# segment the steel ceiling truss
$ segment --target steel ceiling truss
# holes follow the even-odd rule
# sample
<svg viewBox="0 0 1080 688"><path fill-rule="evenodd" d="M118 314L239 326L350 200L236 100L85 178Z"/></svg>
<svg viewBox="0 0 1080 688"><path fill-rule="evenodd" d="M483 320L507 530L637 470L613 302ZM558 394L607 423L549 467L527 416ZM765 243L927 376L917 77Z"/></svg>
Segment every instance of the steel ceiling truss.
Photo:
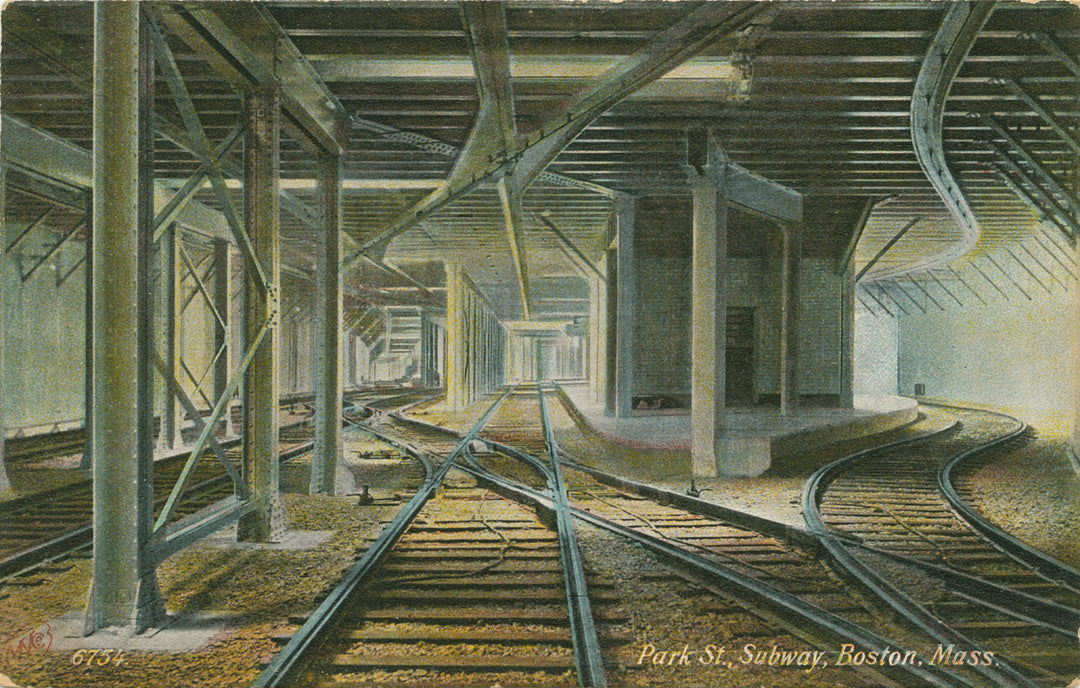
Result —
<svg viewBox="0 0 1080 688"><path fill-rule="evenodd" d="M483 182L509 176L509 182L519 195L541 175L548 164L593 121L621 100L703 51L720 38L740 29L766 8L767 3L705 3L653 38L636 52L618 63L540 127L529 139L512 148L500 151L491 159L464 175L456 187L441 187L419 203L399 215L379 234L361 245L360 252L381 252L393 238L450 203L466 195Z"/></svg>

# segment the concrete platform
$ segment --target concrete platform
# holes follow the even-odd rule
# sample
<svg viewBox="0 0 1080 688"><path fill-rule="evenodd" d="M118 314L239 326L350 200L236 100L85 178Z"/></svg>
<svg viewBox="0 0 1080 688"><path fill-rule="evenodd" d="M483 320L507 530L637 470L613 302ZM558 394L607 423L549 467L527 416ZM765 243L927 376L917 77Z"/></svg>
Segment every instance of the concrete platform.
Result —
<svg viewBox="0 0 1080 688"><path fill-rule="evenodd" d="M841 441L883 432L913 421L918 417L917 401L905 397L889 396L855 396L855 409L829 408L805 408L790 416L781 416L778 410L764 408L731 408L725 416L724 428L717 433L716 472L702 474L709 476L753 477L761 474L783 456ZM603 407L591 401L586 385L564 385L564 389L584 421L597 434L614 443L640 450L690 451L690 413L641 416L622 418L606 416Z"/></svg>

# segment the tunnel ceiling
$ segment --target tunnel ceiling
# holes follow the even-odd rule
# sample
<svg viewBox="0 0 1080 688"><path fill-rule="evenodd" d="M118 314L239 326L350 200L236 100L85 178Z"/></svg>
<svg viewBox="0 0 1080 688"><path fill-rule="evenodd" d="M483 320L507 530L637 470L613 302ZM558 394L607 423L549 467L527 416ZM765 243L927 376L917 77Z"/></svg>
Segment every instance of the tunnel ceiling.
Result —
<svg viewBox="0 0 1080 688"><path fill-rule="evenodd" d="M711 128L728 158L752 171L802 192L817 209L835 207L846 218L872 207L854 260L861 266L907 222L922 218L874 269L887 272L935 254L958 240L958 226L921 167L911 140L912 94L951 2L800 2L761 6L753 16L722 31L596 112L524 192L521 201L521 259L529 277L541 280L588 273L540 218L553 224L592 262L598 259L610 241L613 195L688 195L684 146L688 129ZM453 2L371 2L163 3L167 12L181 15L193 6L243 26L245 13L255 12L323 83L351 122L344 162L344 227L357 244L372 239L440 185L469 141L482 101L473 57L495 61L493 83L510 97L496 102L511 114L510 143L525 144L555 128L571 103L623 60L659 49L659 38L702 7L693 2L515 2L506 4L501 34L478 47L470 23L470 12ZM982 231L978 252L1029 234L1042 215L1011 186L1023 186L1009 162L1033 177L1032 160L1075 197L1080 180L1078 153L1080 10L1070 3L998 3L981 27L947 92L941 138L948 167L970 205ZM3 10L2 111L88 149L91 141L92 4L60 1L9 3ZM405 270L454 254L508 320L521 317L518 271L498 190L492 179L482 181L414 223L386 245L385 261ZM241 104L237 89L203 53L163 22L167 38L206 133L215 145L239 124ZM284 186L297 200L315 204L315 159L288 131L283 134L281 164ZM179 186L200 163L167 135L157 136L156 175ZM285 261L309 271L313 229L283 208ZM808 228L808 242L824 254L842 251L852 228L826 222ZM181 120L167 82L158 76L156 114L165 123ZM369 266L363 278L370 285L401 288L409 283ZM437 293L441 285L424 268L420 282ZM204 189L197 198L216 207L216 196ZM1019 146L1010 150L994 122ZM749 4L728 3L731 14ZM541 303L532 317L546 317Z"/></svg>

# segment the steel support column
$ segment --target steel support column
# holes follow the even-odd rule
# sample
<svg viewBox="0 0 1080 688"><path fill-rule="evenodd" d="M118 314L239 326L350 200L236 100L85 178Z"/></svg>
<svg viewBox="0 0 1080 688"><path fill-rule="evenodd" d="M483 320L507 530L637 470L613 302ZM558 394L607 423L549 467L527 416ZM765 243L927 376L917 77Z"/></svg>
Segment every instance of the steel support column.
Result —
<svg viewBox="0 0 1080 688"><path fill-rule="evenodd" d="M728 295L727 226L728 204L724 165L716 155L709 155L709 165L689 171L693 197L693 213L691 363L691 449L692 469L694 476L716 476L719 469L716 442L717 433L723 424L726 404L726 318Z"/></svg>
<svg viewBox="0 0 1080 688"><path fill-rule="evenodd" d="M342 388L341 362L342 294L340 275L342 237L341 224L341 173L340 156L322 155L319 161L320 188L323 199L323 235L316 243L316 314L314 346L315 435L309 487L309 493L334 493L336 471L342 456L341 420Z"/></svg>
<svg viewBox="0 0 1080 688"><path fill-rule="evenodd" d="M630 417L634 384L634 368L635 354L634 350L636 274L634 262L635 202L632 197L620 194L616 200L616 210L618 241L616 253L618 278L615 286L617 311L615 337L615 401L614 414L618 417Z"/></svg>
<svg viewBox="0 0 1080 688"><path fill-rule="evenodd" d="M94 231L92 194L89 194L86 212L87 221L85 251L84 294L84 347L83 406L84 413L83 422L84 437L83 444L83 454L80 460L79 469L88 471L92 468L93 445L92 429L93 425L93 403L94 399L92 378L94 357L93 344L94 321L93 314L94 309L92 295L94 279L93 258ZM0 166L0 175L4 174L4 166ZM2 346L0 346L0 356L2 356ZM4 319L0 312L0 320Z"/></svg>
<svg viewBox="0 0 1080 688"><path fill-rule="evenodd" d="M284 517L279 494L278 437L280 278L279 195L279 142L280 122L279 94L275 86L270 85L246 95L244 103L244 115L247 125L244 155L244 219L254 258L260 265L266 281L265 286L251 270L245 269L243 332L246 350L256 341L267 322L272 323L244 374L242 463L244 478L256 509L242 518L238 525L238 540L263 541L276 540L284 532Z"/></svg>
<svg viewBox="0 0 1080 688"><path fill-rule="evenodd" d="M93 426L93 512L94 552L85 630L88 634L110 625L141 631L158 622L164 613L149 547L153 511L152 382L152 300L149 282L150 237L153 218L152 175L153 138L149 120L153 107L153 65L148 48L148 26L140 16L139 3L104 2L94 5L93 182L93 267L92 301L94 305Z"/></svg>
<svg viewBox="0 0 1080 688"><path fill-rule="evenodd" d="M182 316L177 300L177 279L176 264L179 227L174 223L170 223L161 236L158 242L158 319L161 324L162 358L165 363L162 400L159 410L159 425L158 442L159 450L163 451L175 448L179 437L180 420L175 396L170 392L169 381L177 379L177 319Z"/></svg>
<svg viewBox="0 0 1080 688"><path fill-rule="evenodd" d="M848 261L841 274L840 335L840 356L839 405L844 408L853 408L854 363L855 317L855 291L854 266L853 261Z"/></svg>
<svg viewBox="0 0 1080 688"><path fill-rule="evenodd" d="M233 325L232 304L232 269L233 265L231 246L229 242L223 239L215 239L213 243L214 263L214 280L213 305L220 318L214 320L214 347L217 357L214 363L213 398L218 400L225 392L230 378L232 348L230 344ZM225 434L234 435L232 407L227 407L225 414Z"/></svg>
<svg viewBox="0 0 1080 688"><path fill-rule="evenodd" d="M445 393L448 407L455 412L464 408L468 402L466 371L467 346L466 313L468 306L462 266L457 263L446 263L446 352Z"/></svg>
<svg viewBox="0 0 1080 688"><path fill-rule="evenodd" d="M5 248L7 241L3 231L4 223L6 216L6 166L0 165L0 280L4 279L7 268L7 252ZM3 406L0 402L0 498L6 496L11 493L11 485L7 474L4 449L4 441L6 437L6 425ZM6 381L4 346L4 324L5 320L3 295L0 291L0 399L6 398L5 379Z"/></svg>
<svg viewBox="0 0 1080 688"><path fill-rule="evenodd" d="M781 415L791 415L797 411L799 404L799 295L800 289L799 278L802 248L802 225L789 225L783 229L782 244L782 289L780 409Z"/></svg>

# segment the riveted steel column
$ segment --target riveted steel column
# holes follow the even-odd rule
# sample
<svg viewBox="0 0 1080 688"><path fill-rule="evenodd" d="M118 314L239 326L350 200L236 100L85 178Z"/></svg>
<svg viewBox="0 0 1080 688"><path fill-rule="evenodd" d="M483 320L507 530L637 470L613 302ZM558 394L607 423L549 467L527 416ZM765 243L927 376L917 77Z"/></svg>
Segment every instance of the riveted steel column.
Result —
<svg viewBox="0 0 1080 688"><path fill-rule="evenodd" d="M280 287L279 200L279 143L280 121L279 94L275 86L268 85L247 95L244 102L244 115L247 126L244 156L244 216L247 235L268 282L267 291L262 289L254 275L245 275L244 348L249 348L269 318L274 324L260 344L244 377L242 462L244 476L256 509L239 520L237 540L274 541L284 532L284 517L279 495L278 434Z"/></svg>
<svg viewBox="0 0 1080 688"><path fill-rule="evenodd" d="M148 25L140 20L139 3L103 2L94 4L95 40L93 111L93 219L94 233L92 301L94 305L93 436L94 555L85 631L89 633L111 625L141 631L160 620L163 610L149 548L152 512L152 296L148 279L153 215L152 192L153 139L149 116L153 107L153 64L150 58Z"/></svg>
<svg viewBox="0 0 1080 688"><path fill-rule="evenodd" d="M781 350L780 411L782 415L790 415L797 411L799 403L799 277L801 262L802 227L798 225L792 225L784 228L782 239L782 277Z"/></svg>
<svg viewBox="0 0 1080 688"><path fill-rule="evenodd" d="M160 451L177 447L179 421L176 398L170 391L169 380L177 380L177 319L181 314L177 304L177 291L176 254L179 229L175 223L171 223L161 236L158 243L158 262L159 266L158 287L158 319L161 324L162 350L162 358L168 379L163 381L162 405L159 409L160 428L158 438Z"/></svg>
<svg viewBox="0 0 1080 688"><path fill-rule="evenodd" d="M853 408L854 357L855 285L853 260L849 262L841 277L841 304L840 323L841 327L840 350L840 374L839 405L844 408Z"/></svg>
<svg viewBox="0 0 1080 688"><path fill-rule="evenodd" d="M618 278L615 286L617 315L615 326L615 416L620 417L629 417L631 412L634 377L635 354L634 349L636 282L634 258L635 204L633 197L621 195L616 199L616 209L618 240L617 250Z"/></svg>
<svg viewBox="0 0 1080 688"><path fill-rule="evenodd" d="M445 379L447 404L451 410L462 410L467 403L466 357L466 342L465 311L468 305L461 265L457 263L445 263L446 279L446 326Z"/></svg>
<svg viewBox="0 0 1080 688"><path fill-rule="evenodd" d="M316 243L316 314L314 346L315 435L309 487L309 493L333 493L335 488L335 473L342 456L341 418L342 390L341 359L340 355L341 341L342 292L340 277L342 232L341 227L341 169L339 156L321 155L319 162L320 187L323 200L323 236Z"/></svg>
<svg viewBox="0 0 1080 688"><path fill-rule="evenodd" d="M216 400L224 393L229 380L231 347L229 347L231 321L231 277L232 257L230 243L223 239L215 239L213 243L214 263L214 288L213 295L214 307L224 323L214 319L214 350L218 355L214 368L213 395Z"/></svg>
<svg viewBox="0 0 1080 688"><path fill-rule="evenodd" d="M727 224L728 210L724 165L705 167L699 172L690 171L693 197L692 309L691 342L691 453L693 474L697 476L716 476L718 469L716 450L716 435L723 422L726 405L726 318L728 295Z"/></svg>
<svg viewBox="0 0 1080 688"><path fill-rule="evenodd" d="M11 486L6 470L4 447L4 441L6 437L6 425L2 399L6 399L4 342L5 302L3 295L3 290L0 290L0 497L8 495L11 491ZM7 269L7 257L6 252L7 240L3 230L6 218L6 181L5 166L0 165L0 281L4 280L4 274ZM86 286L89 290L89 281Z"/></svg>
<svg viewBox="0 0 1080 688"><path fill-rule="evenodd" d="M93 436L93 384L92 380L94 355L93 350L93 309L92 288L94 279L93 264L93 218L94 212L91 193L86 210L87 217L84 268L84 373L83 406L84 410L83 425L84 432L83 447L83 454L80 460L79 469L88 471L92 468ZM4 174L0 166L0 175ZM2 355L2 346L0 346L0 355ZM4 319L0 313L0 320Z"/></svg>

